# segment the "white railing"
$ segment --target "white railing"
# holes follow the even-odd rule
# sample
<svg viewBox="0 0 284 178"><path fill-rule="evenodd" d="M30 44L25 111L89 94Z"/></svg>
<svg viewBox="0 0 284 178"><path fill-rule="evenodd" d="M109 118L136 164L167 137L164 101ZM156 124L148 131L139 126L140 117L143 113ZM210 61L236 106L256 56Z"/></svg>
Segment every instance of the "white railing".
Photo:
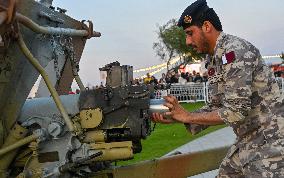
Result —
<svg viewBox="0 0 284 178"><path fill-rule="evenodd" d="M196 102L200 101L207 102L208 98L208 90L205 83L188 83L184 84L172 84L169 90L156 90L155 93L155 97L156 99L160 99L163 96L167 96L165 95L169 94L176 97L179 101L180 102Z"/></svg>
<svg viewBox="0 0 284 178"><path fill-rule="evenodd" d="M155 93L155 99L160 99L160 98L169 94L175 96L178 100L180 102L200 102L198 101L208 102L210 99L210 95L208 87L206 83L192 83L180 84L176 83L178 84L171 84L171 85L170 89L166 90L156 90ZM276 78L276 80L280 88L282 94L284 94L284 78Z"/></svg>
<svg viewBox="0 0 284 178"><path fill-rule="evenodd" d="M207 97L206 96L206 87L205 83L188 83L183 85L177 84L171 85L170 92L170 94L174 96L181 102L195 102L202 101L206 102Z"/></svg>

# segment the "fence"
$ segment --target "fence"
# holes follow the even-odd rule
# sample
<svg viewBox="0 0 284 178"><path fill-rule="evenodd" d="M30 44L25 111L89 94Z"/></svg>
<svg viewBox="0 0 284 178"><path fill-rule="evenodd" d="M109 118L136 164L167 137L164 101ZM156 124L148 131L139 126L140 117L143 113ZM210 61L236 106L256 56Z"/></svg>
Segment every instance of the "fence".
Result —
<svg viewBox="0 0 284 178"><path fill-rule="evenodd" d="M208 90L206 86L206 83L188 83L184 84L172 84L169 90L156 90L155 94L155 98L159 100L162 96L166 96L168 94L169 94L176 97L177 98L179 102L196 102L200 101L207 102L208 100Z"/></svg>
<svg viewBox="0 0 284 178"><path fill-rule="evenodd" d="M175 96L178 100L180 102L197 102L199 101L208 102L210 98L210 94L208 89L208 85L205 83L188 83L184 84L172 84L169 90L156 90L155 93L155 98L158 99L169 94ZM276 80L278 84L282 94L284 94L284 78L279 78L276 78Z"/></svg>

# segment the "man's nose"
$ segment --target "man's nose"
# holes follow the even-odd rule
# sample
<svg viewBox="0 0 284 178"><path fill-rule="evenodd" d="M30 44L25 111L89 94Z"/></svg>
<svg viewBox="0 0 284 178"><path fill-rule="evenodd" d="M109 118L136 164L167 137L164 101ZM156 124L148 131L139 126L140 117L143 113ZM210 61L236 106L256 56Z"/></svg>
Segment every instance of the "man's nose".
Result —
<svg viewBox="0 0 284 178"><path fill-rule="evenodd" d="M192 38L190 37L186 37L186 45L191 46L192 44Z"/></svg>

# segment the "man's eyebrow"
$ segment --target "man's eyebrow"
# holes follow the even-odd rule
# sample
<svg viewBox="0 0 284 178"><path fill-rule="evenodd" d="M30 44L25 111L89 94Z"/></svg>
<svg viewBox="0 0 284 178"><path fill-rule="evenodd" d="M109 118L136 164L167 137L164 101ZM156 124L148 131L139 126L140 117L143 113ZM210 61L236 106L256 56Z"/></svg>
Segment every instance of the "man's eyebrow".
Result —
<svg viewBox="0 0 284 178"><path fill-rule="evenodd" d="M192 30L188 30L184 32L187 34L192 34Z"/></svg>

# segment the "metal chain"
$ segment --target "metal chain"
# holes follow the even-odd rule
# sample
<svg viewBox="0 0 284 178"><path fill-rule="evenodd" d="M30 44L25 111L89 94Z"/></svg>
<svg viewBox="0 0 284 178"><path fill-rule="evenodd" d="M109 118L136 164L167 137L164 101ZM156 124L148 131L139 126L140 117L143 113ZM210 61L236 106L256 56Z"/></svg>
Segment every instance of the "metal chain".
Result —
<svg viewBox="0 0 284 178"><path fill-rule="evenodd" d="M58 56L63 53L60 53L60 52L62 48L63 48L66 42L65 38L59 35L58 36L52 35L50 38L50 40L52 48L52 59L54 63L54 69L56 76L56 80L58 81L60 79L61 75L59 65Z"/></svg>
<svg viewBox="0 0 284 178"><path fill-rule="evenodd" d="M56 76L56 80L57 82L60 78L60 74L58 64L58 56L56 52L57 47L58 47L56 43L55 37L53 36L51 36L51 40L49 41L51 41L52 49L52 59L54 63L54 69Z"/></svg>
<svg viewBox="0 0 284 178"><path fill-rule="evenodd" d="M68 54L67 56L68 56L71 62L73 72L74 76L76 73L76 76L79 70L79 62L76 58L75 56L74 49L72 41L72 37L68 37L66 41L66 43L65 47Z"/></svg>

